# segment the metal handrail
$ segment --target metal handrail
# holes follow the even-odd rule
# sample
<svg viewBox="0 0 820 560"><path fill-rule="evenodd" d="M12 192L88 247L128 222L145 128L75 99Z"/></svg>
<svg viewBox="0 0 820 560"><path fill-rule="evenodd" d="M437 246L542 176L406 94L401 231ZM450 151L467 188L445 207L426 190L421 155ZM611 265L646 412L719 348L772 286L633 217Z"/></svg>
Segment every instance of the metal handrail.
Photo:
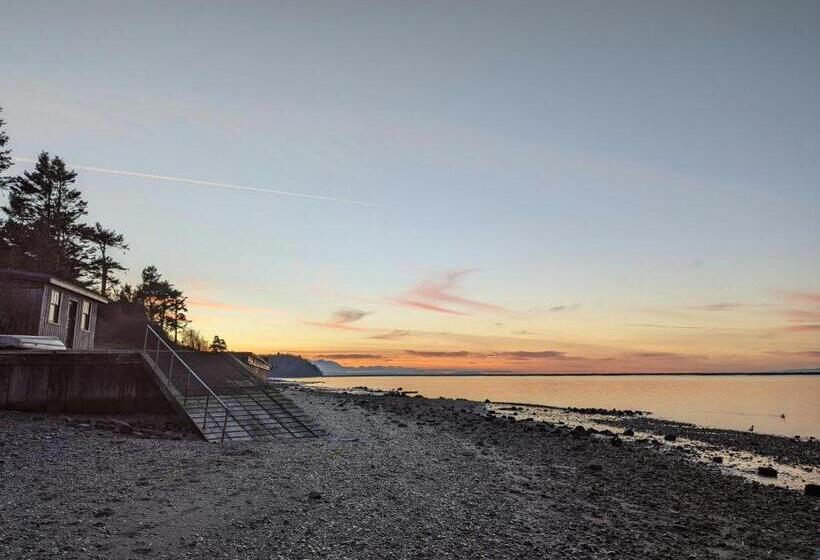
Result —
<svg viewBox="0 0 820 560"><path fill-rule="evenodd" d="M208 409L212 397L223 409L225 413L221 432L220 443L224 442L227 425L228 416L233 417L227 406L213 391L188 365L150 324L146 324L146 330L143 349L149 357L148 344L148 338L149 330L157 339L157 346L155 351L157 355L155 362L157 369L165 375L159 363L160 342L165 346L172 356L178 360L188 371L183 398L187 403L189 383L192 376L207 392L202 426L204 431L207 425ZM172 385L174 384L170 375L173 370L173 358L170 363L169 374L167 374L168 380ZM211 412L210 416L216 423L218 420Z"/></svg>

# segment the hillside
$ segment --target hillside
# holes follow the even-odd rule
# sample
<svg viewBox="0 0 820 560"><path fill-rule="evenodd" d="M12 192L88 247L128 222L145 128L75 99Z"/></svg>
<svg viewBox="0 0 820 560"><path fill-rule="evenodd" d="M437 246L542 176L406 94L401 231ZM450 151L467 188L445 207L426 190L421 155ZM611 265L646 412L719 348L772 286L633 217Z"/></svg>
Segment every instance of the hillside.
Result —
<svg viewBox="0 0 820 560"><path fill-rule="evenodd" d="M298 355L278 353L268 357L268 361L271 367L270 377L281 378L310 377L322 376L322 371L314 364Z"/></svg>

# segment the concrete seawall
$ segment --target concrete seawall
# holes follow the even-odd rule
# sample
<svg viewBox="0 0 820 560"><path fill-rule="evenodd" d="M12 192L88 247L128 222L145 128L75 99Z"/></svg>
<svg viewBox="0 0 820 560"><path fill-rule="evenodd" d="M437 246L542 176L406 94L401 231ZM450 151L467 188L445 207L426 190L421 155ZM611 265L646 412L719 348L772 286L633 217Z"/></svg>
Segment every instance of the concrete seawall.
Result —
<svg viewBox="0 0 820 560"><path fill-rule="evenodd" d="M127 351L83 352L0 352L0 409L37 412L80 414L163 414L174 415L175 411L160 391L138 352Z"/></svg>

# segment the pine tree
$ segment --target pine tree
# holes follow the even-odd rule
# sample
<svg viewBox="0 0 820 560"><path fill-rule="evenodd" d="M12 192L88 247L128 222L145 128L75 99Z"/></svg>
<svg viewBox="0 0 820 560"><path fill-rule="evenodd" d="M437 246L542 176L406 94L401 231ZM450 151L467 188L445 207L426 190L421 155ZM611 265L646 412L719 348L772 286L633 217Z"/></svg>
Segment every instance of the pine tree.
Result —
<svg viewBox="0 0 820 560"><path fill-rule="evenodd" d="M177 343L179 339L179 332L183 330L190 322L187 318L186 312L188 311L186 303L187 297L183 297L181 292L177 291L178 295L176 295L172 298L166 318L166 329L174 334L174 342Z"/></svg>
<svg viewBox="0 0 820 560"><path fill-rule="evenodd" d="M2 191L9 179L5 176L5 172L14 164L11 157L11 150L5 147L10 139L7 134L3 129L6 123L2 118L2 107L0 107L0 191Z"/></svg>
<svg viewBox="0 0 820 560"><path fill-rule="evenodd" d="M136 289L133 296L134 300L142 303L147 317L156 324L164 331L175 334L175 342L178 338L178 331L189 323L185 314L187 312L186 299L182 291L178 289L160 275L155 266L148 266L142 272L142 282Z"/></svg>
<svg viewBox="0 0 820 560"><path fill-rule="evenodd" d="M222 352L227 350L227 345L225 340L221 338L216 334L210 344L210 352Z"/></svg>
<svg viewBox="0 0 820 560"><path fill-rule="evenodd" d="M67 280L80 282L88 256L87 241L83 238L87 228L79 219L86 214L87 204L79 190L73 187L77 173L69 169L59 157L51 158L46 151L39 155L34 171L25 173L7 184L8 204L1 208L6 217L0 236L8 247L7 265L35 271L46 272Z"/></svg>
<svg viewBox="0 0 820 560"><path fill-rule="evenodd" d="M135 293L133 288L130 284L126 283L122 285L122 287L115 291L113 298L114 301L121 303L133 303L135 300Z"/></svg>
<svg viewBox="0 0 820 560"><path fill-rule="evenodd" d="M4 191L6 186L10 180L4 173L14 164L11 158L11 150L5 147L10 139L3 129L6 123L1 117L0 119L0 194ZM0 267L9 265L10 261L9 246L2 234L5 220L0 217ZM2 107L0 107L0 115L2 115Z"/></svg>
<svg viewBox="0 0 820 560"><path fill-rule="evenodd" d="M87 228L85 235L86 239L94 245L94 253L88 265L88 275L91 279L93 285L103 297L107 297L109 287L115 288L120 281L112 274L116 271L123 271L127 269L109 255L109 249L128 250L128 246L124 241L124 236L113 230L104 229L98 221L93 228Z"/></svg>

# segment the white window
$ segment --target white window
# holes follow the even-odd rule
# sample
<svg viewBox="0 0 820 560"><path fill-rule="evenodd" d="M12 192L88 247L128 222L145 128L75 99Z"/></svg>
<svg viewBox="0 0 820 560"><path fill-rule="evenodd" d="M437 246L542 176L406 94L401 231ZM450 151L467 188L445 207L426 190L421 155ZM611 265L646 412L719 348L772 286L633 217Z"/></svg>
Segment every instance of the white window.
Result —
<svg viewBox="0 0 820 560"><path fill-rule="evenodd" d="M91 304L87 301L83 301L82 306L80 325L81 330L88 331L90 330L91 308Z"/></svg>
<svg viewBox="0 0 820 560"><path fill-rule="evenodd" d="M52 288L50 298L48 313L48 320L50 323L57 324L59 323L62 298L62 294L59 290Z"/></svg>

